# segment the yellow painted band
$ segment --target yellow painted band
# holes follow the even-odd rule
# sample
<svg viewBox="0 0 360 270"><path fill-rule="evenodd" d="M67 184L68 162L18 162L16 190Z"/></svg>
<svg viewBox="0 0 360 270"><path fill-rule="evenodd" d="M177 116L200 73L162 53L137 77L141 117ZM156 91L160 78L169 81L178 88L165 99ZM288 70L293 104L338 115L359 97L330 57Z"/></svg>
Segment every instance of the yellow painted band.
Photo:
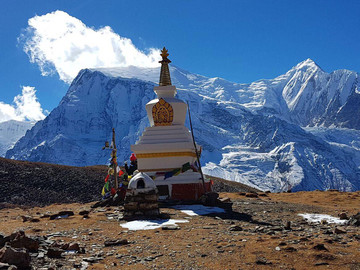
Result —
<svg viewBox="0 0 360 270"><path fill-rule="evenodd" d="M166 152L162 153L150 153L136 154L136 157L139 158L151 158L168 157L187 156L196 157L196 153L192 152Z"/></svg>

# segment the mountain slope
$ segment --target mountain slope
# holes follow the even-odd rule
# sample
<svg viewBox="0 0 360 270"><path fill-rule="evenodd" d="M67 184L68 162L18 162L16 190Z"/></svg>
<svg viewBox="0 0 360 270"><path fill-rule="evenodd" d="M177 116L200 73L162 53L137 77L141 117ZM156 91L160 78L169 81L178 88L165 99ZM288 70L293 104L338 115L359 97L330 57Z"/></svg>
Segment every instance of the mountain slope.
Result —
<svg viewBox="0 0 360 270"><path fill-rule="evenodd" d="M106 163L110 156L109 152L101 151L104 142L110 138L112 127L116 129L118 138L123 138L117 144L120 154L124 148L128 154L130 143L135 143L136 138L141 134L139 130L143 130L145 126L145 104L154 97L153 85L136 80L120 79L109 79L99 72L92 72L85 70L79 74L70 87L68 92L57 107L43 120L38 122L30 132L16 144L16 149L8 151L6 158L11 158L60 164L83 166ZM126 158L121 156L119 158Z"/></svg>
<svg viewBox="0 0 360 270"><path fill-rule="evenodd" d="M215 99L220 102L236 103L252 111L275 115L288 121L303 126L315 126L320 125L329 126L333 124L337 126L355 129L360 129L360 95L360 88L359 73L347 70L338 70L331 73L325 73L312 59L308 59L295 66L286 73L274 79L257 81L250 84L241 84L227 81L220 78L211 78L191 73L174 66L170 67L173 83L179 89L190 89L201 95ZM110 77L137 78L146 81L157 83L159 78L159 68L143 68L131 67L129 68L103 68L97 70Z"/></svg>
<svg viewBox="0 0 360 270"><path fill-rule="evenodd" d="M350 149L351 147L337 144L317 134L315 128L309 133L299 126L324 125L349 126L354 129L358 128L353 118L359 113L359 109L346 113L356 103L358 73L348 71L337 71L330 74L323 72L312 60L306 60L293 68L285 74L271 80L262 80L249 84L240 84L229 82L219 78L210 78L190 73L173 66L171 68L172 82L179 89L178 94L181 99L189 101L195 130L196 141L204 147L202 162L206 165L204 169L208 174L240 182L265 190L279 191L288 189L299 190L328 189L333 188L347 191L360 189L359 175L360 157L359 151ZM129 158L130 145L134 144L148 123L145 110L145 104L156 96L153 91L154 82L158 80L159 69L130 68L87 70L81 71L58 106L44 120L39 122L6 154L7 158L21 159L79 166L105 164L110 158L110 152L101 151L104 141L110 139L112 127L116 130L119 162Z"/></svg>
<svg viewBox="0 0 360 270"><path fill-rule="evenodd" d="M8 120L10 121L1 122L0 125L0 157L4 157L7 151L8 150L13 147L18 140L23 136L25 135L26 131L30 129L35 123L35 122Z"/></svg>

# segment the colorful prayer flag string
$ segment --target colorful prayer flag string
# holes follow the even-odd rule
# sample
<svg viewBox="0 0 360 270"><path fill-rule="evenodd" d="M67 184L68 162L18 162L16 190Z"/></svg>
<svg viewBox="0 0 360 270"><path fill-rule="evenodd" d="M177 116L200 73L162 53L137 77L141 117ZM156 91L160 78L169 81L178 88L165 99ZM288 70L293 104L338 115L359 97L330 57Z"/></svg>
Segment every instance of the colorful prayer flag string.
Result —
<svg viewBox="0 0 360 270"><path fill-rule="evenodd" d="M184 164L183 163L182 168L178 168L168 172L165 172L164 180L171 177L178 175L181 173L185 172L190 169L192 168L189 162L188 162Z"/></svg>

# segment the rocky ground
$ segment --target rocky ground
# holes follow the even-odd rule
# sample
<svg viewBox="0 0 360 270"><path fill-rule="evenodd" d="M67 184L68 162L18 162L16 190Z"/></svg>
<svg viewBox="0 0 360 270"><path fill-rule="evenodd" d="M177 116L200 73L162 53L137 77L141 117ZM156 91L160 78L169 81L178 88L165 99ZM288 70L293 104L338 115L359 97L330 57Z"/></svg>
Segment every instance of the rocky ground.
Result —
<svg viewBox="0 0 360 270"><path fill-rule="evenodd" d="M360 269L360 215L356 216L359 211L360 201L360 192L347 193L335 191L322 191L287 193L264 193L241 184L230 182L220 179L214 179L214 190L220 193L221 200L233 202L232 208L223 213L205 215L190 216L163 203L160 210L164 218L185 220L189 222L156 229L134 231L122 228L123 206L90 208L98 198L103 182L105 167L79 168L47 164L0 160L0 261L0 269L180 269ZM324 222L320 224L307 223L298 213L322 213L350 220L348 225L337 225Z"/></svg>
<svg viewBox="0 0 360 270"><path fill-rule="evenodd" d="M342 213L349 217L357 213L360 202L360 192L344 193L333 191L321 192L304 192L275 194L257 193L221 193L222 198L228 197L233 203L233 210L223 213L204 216L189 216L166 205L161 208L161 212L168 215L171 219L181 219L190 221L173 227L159 229L132 231L119 226L123 210L122 206L92 209L90 204L56 204L44 207L18 208L3 208L0 212L0 231L10 244L13 238L13 247L27 246L30 264L33 269L360 269L360 227L355 225L309 224L300 217L297 213L323 213L337 216ZM18 233L10 237L11 233L18 230L24 231L25 236ZM72 211L74 215L70 212L60 213L61 218L56 218L60 211ZM2 250L11 248L7 246Z"/></svg>
<svg viewBox="0 0 360 270"><path fill-rule="evenodd" d="M48 205L54 203L89 202L99 199L99 195L104 184L104 179L106 176L106 166L80 167L63 166L52 164L12 160L0 158L0 208L7 204L19 205L40 206Z"/></svg>

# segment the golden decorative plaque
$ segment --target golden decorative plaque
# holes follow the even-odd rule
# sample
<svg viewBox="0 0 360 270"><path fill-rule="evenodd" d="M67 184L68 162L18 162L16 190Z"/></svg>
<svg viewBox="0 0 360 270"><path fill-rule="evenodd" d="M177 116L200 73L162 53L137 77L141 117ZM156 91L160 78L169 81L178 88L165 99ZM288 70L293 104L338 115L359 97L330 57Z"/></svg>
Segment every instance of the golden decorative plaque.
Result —
<svg viewBox="0 0 360 270"><path fill-rule="evenodd" d="M160 100L153 106L152 110L152 114L155 126L168 126L172 124L173 120L173 109L171 105L162 98L160 98Z"/></svg>

